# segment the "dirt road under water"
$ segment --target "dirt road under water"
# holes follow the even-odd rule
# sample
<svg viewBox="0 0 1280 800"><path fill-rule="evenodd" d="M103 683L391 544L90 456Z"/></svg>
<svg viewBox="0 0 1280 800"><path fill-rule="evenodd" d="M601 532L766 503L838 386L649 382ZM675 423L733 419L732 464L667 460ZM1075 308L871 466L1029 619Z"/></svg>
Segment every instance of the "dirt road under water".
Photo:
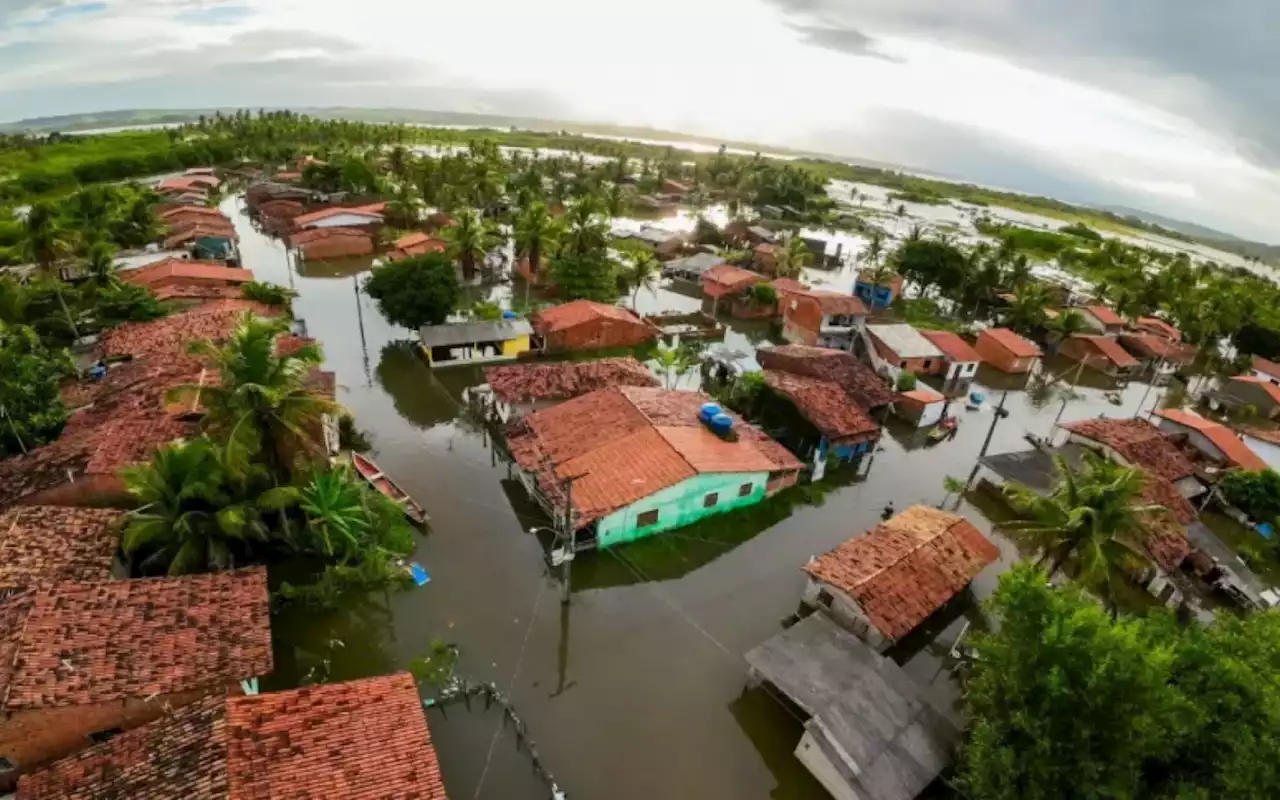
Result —
<svg viewBox="0 0 1280 800"><path fill-rule="evenodd" d="M782 620L797 609L805 560L874 525L888 500L898 507L942 501L944 476L969 474L992 419L990 412L964 412L957 439L926 449L919 435L892 428L864 481L843 480L817 504L800 501L712 521L613 553L587 554L576 564L572 605L561 607L558 580L547 572L542 547L526 529L547 522L487 446L486 436L463 415L460 392L480 380L479 369L456 368L434 373L397 342L410 334L388 324L356 286L369 262L293 267L282 244L254 231L237 196L222 205L239 229L244 264L260 279L296 287L295 313L324 347L328 368L337 372L339 397L373 441L376 458L433 516L415 557L432 575L430 584L404 593L358 599L336 614L288 611L275 622L277 669L267 688L293 686L320 676L341 680L401 669L439 638L460 647L459 671L476 680L493 680L511 696L545 763L574 800L825 798L826 794L790 754L801 734L799 719L758 690L746 692L745 651L778 631ZM546 795L508 731L499 736L501 716L478 703L431 712L430 722L451 797L542 800ZM949 646L966 618L978 620L974 601L990 593L999 572L1019 557L1014 543L993 533L1003 557L975 580L972 593L895 654L921 683L943 681L935 651ZM1012 416L996 427L991 453L1025 448L1024 433L1048 434L1060 404L1038 407L1030 393L1014 390L1007 399ZM1117 408L1092 387L1068 408L1066 418L1133 415L1146 386L1132 384ZM641 297L641 308L696 308L697 297L664 289ZM747 347L763 338L758 326L730 334L729 344ZM960 509L986 532L992 523L967 502ZM999 376L982 374L978 384L989 384L989 406L998 399ZM853 281L848 273L821 274L833 286ZM509 287L497 287L488 296L509 297Z"/></svg>

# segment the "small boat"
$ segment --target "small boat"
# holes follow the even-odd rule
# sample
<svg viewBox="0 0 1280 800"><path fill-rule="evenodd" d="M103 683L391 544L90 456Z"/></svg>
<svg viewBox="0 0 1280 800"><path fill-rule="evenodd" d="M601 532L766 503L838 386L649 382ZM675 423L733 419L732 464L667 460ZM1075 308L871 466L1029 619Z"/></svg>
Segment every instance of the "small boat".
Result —
<svg viewBox="0 0 1280 800"><path fill-rule="evenodd" d="M424 524L429 518L424 509L393 481L383 473L376 463L366 457L356 453L351 453L352 462L358 474L379 492L401 506L406 516L412 521L418 524Z"/></svg>
<svg viewBox="0 0 1280 800"><path fill-rule="evenodd" d="M954 435L958 428L958 422L955 417L947 417L935 425L928 433L928 440L932 443L938 443Z"/></svg>

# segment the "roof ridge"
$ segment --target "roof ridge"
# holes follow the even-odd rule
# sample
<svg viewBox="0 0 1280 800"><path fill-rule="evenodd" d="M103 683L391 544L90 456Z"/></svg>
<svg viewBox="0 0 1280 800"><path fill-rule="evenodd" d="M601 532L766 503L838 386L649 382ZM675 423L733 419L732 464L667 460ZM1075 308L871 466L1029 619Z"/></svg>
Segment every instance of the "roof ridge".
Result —
<svg viewBox="0 0 1280 800"><path fill-rule="evenodd" d="M960 517L955 521L934 533L926 539L921 540L910 537L916 540L917 544L903 552L900 556L864 578L860 583L865 583L882 574L891 568L896 566L918 550L950 531L962 522L968 522L964 517ZM870 533L882 528L888 531L900 533L910 536L908 532L903 530L889 527L887 523L895 518L881 522L873 527Z"/></svg>

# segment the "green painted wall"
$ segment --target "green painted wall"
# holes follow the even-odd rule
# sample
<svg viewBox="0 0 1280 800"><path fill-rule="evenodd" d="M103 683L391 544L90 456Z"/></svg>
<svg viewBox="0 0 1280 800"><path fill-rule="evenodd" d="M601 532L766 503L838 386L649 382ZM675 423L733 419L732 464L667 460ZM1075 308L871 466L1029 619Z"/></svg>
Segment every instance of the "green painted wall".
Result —
<svg viewBox="0 0 1280 800"><path fill-rule="evenodd" d="M643 499L600 520L597 527L599 547L603 548L645 537L692 523L704 517L760 502L765 496L768 472L753 473L724 473L700 474ZM642 528L637 526L638 516L653 510L658 510L658 521ZM705 498L712 493L719 494L714 507L705 507ZM751 483L750 494L739 497L740 486Z"/></svg>

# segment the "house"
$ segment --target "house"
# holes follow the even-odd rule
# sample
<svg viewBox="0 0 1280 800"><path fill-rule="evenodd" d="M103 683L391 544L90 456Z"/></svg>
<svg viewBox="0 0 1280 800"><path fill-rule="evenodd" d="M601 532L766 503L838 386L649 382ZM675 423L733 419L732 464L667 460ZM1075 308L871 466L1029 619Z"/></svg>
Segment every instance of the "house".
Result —
<svg viewBox="0 0 1280 800"><path fill-rule="evenodd" d="M219 257L219 254L233 254L236 237L235 230L227 225L203 223L182 226L164 239L162 245L163 249L172 249L185 246L205 250L205 254L195 253L195 258L208 257Z"/></svg>
<svg viewBox="0 0 1280 800"><path fill-rule="evenodd" d="M756 273L726 264L721 263L703 272L700 281L704 296L718 304L721 298L739 296L755 284L765 282L766 278Z"/></svg>
<svg viewBox="0 0 1280 800"><path fill-rule="evenodd" d="M1037 364L1042 352L1035 344L1006 328L992 328L981 331L978 336L975 347L983 362L1003 372L1015 374L1023 374L1031 372Z"/></svg>
<svg viewBox="0 0 1280 800"><path fill-rule="evenodd" d="M259 303L243 300L221 300L208 303L152 321L128 323L104 332L99 341L98 349L100 357L109 358L121 356L166 355L183 353L190 342L202 339L222 340L228 337L244 313L272 317L279 315L277 310Z"/></svg>
<svg viewBox="0 0 1280 800"><path fill-rule="evenodd" d="M727 239L735 244L753 247L761 243L774 243L777 238L775 233L768 228L760 225L749 225L745 220L737 219L728 224L724 230L724 234Z"/></svg>
<svg viewBox="0 0 1280 800"><path fill-rule="evenodd" d="M1124 321L1118 314L1106 306L1099 304L1083 305L1075 309L1080 315L1085 324L1094 332L1105 335L1117 335L1123 331L1125 326Z"/></svg>
<svg viewBox="0 0 1280 800"><path fill-rule="evenodd" d="M663 180L661 189L662 193L670 195L677 195L682 196L690 193L690 188L687 184L673 180L668 178Z"/></svg>
<svg viewBox="0 0 1280 800"><path fill-rule="evenodd" d="M1183 497L1192 498L1204 493L1204 487L1197 478L1197 466L1193 459L1191 446L1180 447L1169 434L1144 419L1115 419L1095 418L1066 423L1060 426L1066 434L1056 436L1057 444L1076 443L1098 452L1123 465L1141 467L1173 483Z"/></svg>
<svg viewBox="0 0 1280 800"><path fill-rule="evenodd" d="M0 640L5 642L6 657L0 675L0 757L14 772L26 773L83 748L156 719L209 695L225 695L230 691L256 691L257 678L273 670L266 571L256 568L205 575L135 580L50 583L24 589L0 601Z"/></svg>
<svg viewBox="0 0 1280 800"><path fill-rule="evenodd" d="M301 215L293 219L295 229L302 230L312 228L355 228L380 226L385 221L382 212L385 208L384 202L365 206L349 207L332 207Z"/></svg>
<svg viewBox="0 0 1280 800"><path fill-rule="evenodd" d="M164 287L181 286L224 287L236 287L254 280L254 274L246 269L234 268L215 263L175 259L165 261L120 274L122 280L157 291Z"/></svg>
<svg viewBox="0 0 1280 800"><path fill-rule="evenodd" d="M1250 408L1259 416L1265 419L1277 419L1280 415L1280 386L1268 379L1254 375L1235 376L1224 382L1212 399L1228 409L1237 410Z"/></svg>
<svg viewBox="0 0 1280 800"><path fill-rule="evenodd" d="M448 249L448 243L443 240L421 232L414 232L398 239L394 244L392 249L384 257L387 261L392 262L431 253L441 253Z"/></svg>
<svg viewBox="0 0 1280 800"><path fill-rule="evenodd" d="M868 324L865 329L873 346L876 358L871 362L877 365L877 359L883 362L889 374L895 376L900 372L910 372L917 375L929 375L947 369L943 352L911 325L899 324Z"/></svg>
<svg viewBox="0 0 1280 800"><path fill-rule="evenodd" d="M1274 470L1280 470L1280 431L1252 427L1241 429L1244 444L1270 468Z"/></svg>
<svg viewBox="0 0 1280 800"><path fill-rule="evenodd" d="M877 653L822 612L809 615L745 654L752 683L762 683L788 707L799 709L804 731L793 754L835 798L842 800L913 800L940 776L962 738L963 720L945 699L917 684L899 665Z"/></svg>
<svg viewBox="0 0 1280 800"><path fill-rule="evenodd" d="M850 463L873 450L880 437L880 427L839 384L829 380L775 370L765 369L765 384L772 393L788 400L802 420L788 420L781 427L789 432L784 442L799 458L812 459L814 480L822 480L828 458L833 457L840 463ZM767 409L761 415L767 418L771 416Z"/></svg>
<svg viewBox="0 0 1280 800"><path fill-rule="evenodd" d="M158 193L183 192L192 190L205 191L215 190L221 185L221 181L216 176L209 174L187 174L185 175L166 178L157 183L155 188Z"/></svg>
<svg viewBox="0 0 1280 800"><path fill-rule="evenodd" d="M68 798L186 798L205 800L236 800L240 798L418 798L422 800L448 800L437 754L434 748L415 681L407 672L260 694L207 697L22 778L18 788L18 800L64 800Z"/></svg>
<svg viewBox="0 0 1280 800"><path fill-rule="evenodd" d="M915 389L901 393L895 405L895 412L902 418L912 422L916 427L921 428L933 426L941 420L946 404L946 397L922 385Z"/></svg>
<svg viewBox="0 0 1280 800"><path fill-rule="evenodd" d="M806 605L825 610L879 652L906 636L963 590L985 567L998 559L1000 551L964 517L927 506L915 505L866 532L811 560L804 568L810 577L802 598Z"/></svg>
<svg viewBox="0 0 1280 800"><path fill-rule="evenodd" d="M1134 323L1135 329L1141 332L1154 335L1172 342L1182 342L1182 335L1178 329L1166 321L1156 317L1137 317Z"/></svg>
<svg viewBox="0 0 1280 800"><path fill-rule="evenodd" d="M1141 371L1150 372L1158 377L1166 377L1193 363L1197 354L1196 348L1152 333L1126 334L1118 336L1119 344L1139 362Z"/></svg>
<svg viewBox="0 0 1280 800"><path fill-rule="evenodd" d="M200 206L176 206L157 213L158 222L170 229L176 228L182 225L202 221L231 224L222 212L215 208Z"/></svg>
<svg viewBox="0 0 1280 800"><path fill-rule="evenodd" d="M1275 385L1280 385L1280 365L1267 359L1257 356L1252 356L1252 373L1254 377L1271 383Z"/></svg>
<svg viewBox="0 0 1280 800"><path fill-rule="evenodd" d="M513 359L530 350L533 328L526 319L504 319L491 321L448 323L440 325L423 326L419 332L421 349L430 367L450 366L456 364L476 364Z"/></svg>
<svg viewBox="0 0 1280 800"><path fill-rule="evenodd" d="M580 361L491 366L484 369L486 383L499 419L505 422L513 417L551 406L555 403L602 389L625 386L658 388L660 383L650 370L631 356Z"/></svg>
<svg viewBox="0 0 1280 800"><path fill-rule="evenodd" d="M725 263L722 257L712 253L698 253L687 257L675 259L665 263L662 269L662 276L671 278L696 282L700 282L704 274L713 268Z"/></svg>
<svg viewBox="0 0 1280 800"><path fill-rule="evenodd" d="M616 306L584 300L578 300L539 311L532 319L533 329L542 340L544 349L550 351L590 350L633 347L653 342L658 336L657 329L643 321L634 311Z"/></svg>
<svg viewBox="0 0 1280 800"><path fill-rule="evenodd" d="M981 356L967 341L957 334L949 331L921 331L921 335L930 341L943 354L944 364L943 369L934 371L943 377L946 383L967 381L973 379L976 375Z"/></svg>
<svg viewBox="0 0 1280 800"><path fill-rule="evenodd" d="M835 292L791 287L789 283L783 291L779 292L779 304L783 321L782 335L786 341L797 344L846 350L852 349L854 339L864 324L868 312L862 301L855 297Z"/></svg>
<svg viewBox="0 0 1280 800"><path fill-rule="evenodd" d="M820 379L838 385L864 412L873 413L892 404L896 396L881 378L847 351L797 345L786 345L760 349L756 353L756 359L763 369L783 372Z"/></svg>
<svg viewBox="0 0 1280 800"><path fill-rule="evenodd" d="M872 313L886 309L901 295L903 280L901 276L895 275L879 283L875 283L866 278L860 273L854 284L854 295L863 301Z"/></svg>
<svg viewBox="0 0 1280 800"><path fill-rule="evenodd" d="M323 260L371 255L375 249L375 241L367 230L356 228L316 228L304 230L293 234L288 239L289 246L297 249L301 257L307 260Z"/></svg>
<svg viewBox="0 0 1280 800"><path fill-rule="evenodd" d="M752 251L752 264L757 272L767 275L774 275L777 268L779 246L771 242L762 242L755 245Z"/></svg>
<svg viewBox="0 0 1280 800"><path fill-rule="evenodd" d="M701 393L627 387L616 387L593 392L515 420L506 427L507 444L526 490L552 516L570 511L573 529L582 532L582 545L605 548L689 524L707 516L751 505L795 483L802 464L766 434L732 414L721 411L709 422L702 419L707 404L718 410L709 396Z"/></svg>
<svg viewBox="0 0 1280 800"><path fill-rule="evenodd" d="M1061 343L1059 350L1060 354L1073 361L1080 363L1114 378L1131 376L1139 370L1140 363L1121 346L1115 337L1099 335L1077 334L1069 337Z"/></svg>
<svg viewBox="0 0 1280 800"><path fill-rule="evenodd" d="M26 587L66 581L105 581L124 574L123 567L116 558L120 536L115 527L123 515L116 510L47 506L19 506L0 514L0 597Z"/></svg>
<svg viewBox="0 0 1280 800"><path fill-rule="evenodd" d="M1226 466L1246 470L1264 470L1267 466L1266 462L1256 454L1228 427L1193 412L1176 409L1162 409L1154 412L1159 429L1186 437L1191 446L1210 458Z"/></svg>

